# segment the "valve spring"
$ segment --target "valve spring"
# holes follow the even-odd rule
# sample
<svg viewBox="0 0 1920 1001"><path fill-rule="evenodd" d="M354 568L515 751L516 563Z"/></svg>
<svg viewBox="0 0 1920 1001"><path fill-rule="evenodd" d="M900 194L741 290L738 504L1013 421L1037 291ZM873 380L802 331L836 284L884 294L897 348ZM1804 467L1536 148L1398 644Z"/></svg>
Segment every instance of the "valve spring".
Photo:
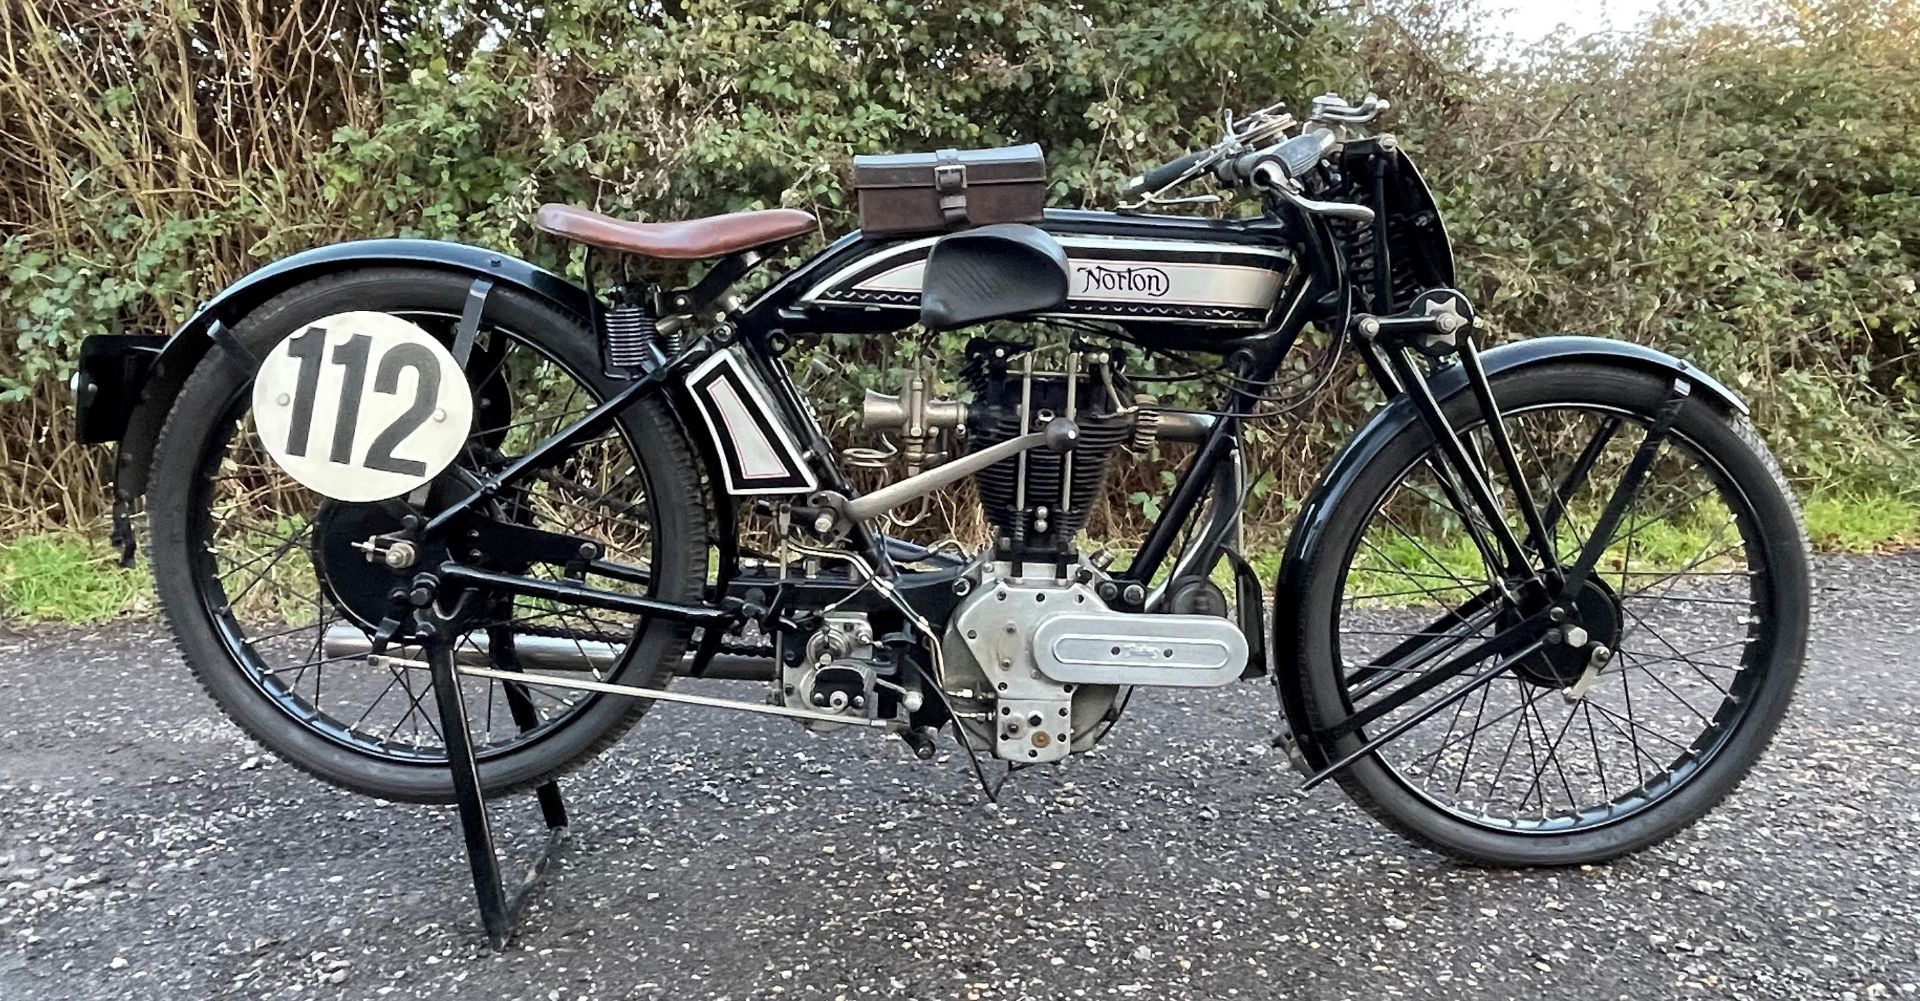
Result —
<svg viewBox="0 0 1920 1001"><path fill-rule="evenodd" d="M1157 405L1157 401L1152 397L1144 394L1136 397L1136 402L1141 408L1133 414L1132 435L1125 443L1125 447L1131 452L1138 454L1146 454L1153 448L1157 441L1161 415L1159 411L1151 408Z"/></svg>

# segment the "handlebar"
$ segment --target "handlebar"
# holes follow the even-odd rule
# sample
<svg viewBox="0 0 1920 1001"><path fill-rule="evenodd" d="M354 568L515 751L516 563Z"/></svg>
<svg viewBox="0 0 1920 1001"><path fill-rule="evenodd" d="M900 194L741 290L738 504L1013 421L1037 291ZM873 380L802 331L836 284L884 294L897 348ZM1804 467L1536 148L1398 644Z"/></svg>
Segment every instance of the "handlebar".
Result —
<svg viewBox="0 0 1920 1001"><path fill-rule="evenodd" d="M1160 190L1179 180L1213 153L1211 148L1192 152L1162 164L1129 180L1127 187L1127 194L1139 194Z"/></svg>
<svg viewBox="0 0 1920 1001"><path fill-rule="evenodd" d="M1303 177L1316 166L1336 142L1334 135L1325 129L1307 132L1263 149L1251 151L1217 165L1214 172L1217 179L1223 183L1232 185L1257 181L1256 171L1263 164L1271 164L1282 172L1270 181L1295 180Z"/></svg>
<svg viewBox="0 0 1920 1001"><path fill-rule="evenodd" d="M1370 222L1374 213L1365 206L1305 198L1300 185L1339 141L1336 131L1340 126L1367 123L1392 106L1388 102L1371 95L1355 105L1333 93L1314 98L1306 128L1293 137L1266 146L1295 123L1277 104L1237 120L1230 114L1225 115L1225 138L1211 147L1187 153L1129 179L1125 192L1140 198L1138 205L1170 203L1156 196L1168 188L1206 171L1225 186L1254 185L1311 213ZM1212 196L1197 196L1184 201L1212 200Z"/></svg>

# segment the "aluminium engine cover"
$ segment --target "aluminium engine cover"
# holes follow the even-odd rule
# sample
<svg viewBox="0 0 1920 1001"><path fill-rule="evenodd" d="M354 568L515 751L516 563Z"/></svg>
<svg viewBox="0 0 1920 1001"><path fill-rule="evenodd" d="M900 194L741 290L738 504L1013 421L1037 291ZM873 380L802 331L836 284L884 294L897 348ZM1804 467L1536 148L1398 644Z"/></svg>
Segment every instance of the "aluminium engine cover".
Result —
<svg viewBox="0 0 1920 1001"><path fill-rule="evenodd" d="M1073 742L1073 686L1047 678L1033 662L1028 640L1034 628L1051 610L1065 604L1095 600L1090 592L1075 593L1051 582L1000 578L974 592L955 615L948 636L959 638L986 684L993 709L990 725L995 756L1011 762L1055 762L1069 755Z"/></svg>
<svg viewBox="0 0 1920 1001"><path fill-rule="evenodd" d="M1032 633L1033 663L1049 678L1064 683L1188 687L1217 687L1238 680L1248 660L1248 642L1234 621L1213 616L1182 614L1130 614L1102 610L1090 612L1070 611L1045 618Z"/></svg>

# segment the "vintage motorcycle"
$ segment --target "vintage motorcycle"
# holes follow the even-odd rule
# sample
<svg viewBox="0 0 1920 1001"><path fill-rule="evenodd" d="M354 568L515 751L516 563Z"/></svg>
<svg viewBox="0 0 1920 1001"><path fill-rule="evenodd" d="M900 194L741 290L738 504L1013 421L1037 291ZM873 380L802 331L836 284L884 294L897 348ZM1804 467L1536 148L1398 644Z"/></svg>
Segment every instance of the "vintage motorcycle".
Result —
<svg viewBox="0 0 1920 1001"><path fill-rule="evenodd" d="M1555 335L1484 349L1431 193L1396 137L1367 128L1387 102L1326 96L1298 121L1278 105L1226 121L1221 141L1134 178L1119 212L1050 210L1037 146L857 158L861 229L742 293L818 221L792 208L642 224L558 204L540 209L537 228L585 246L587 288L493 250L415 239L324 246L263 267L218 295L173 336L88 339L74 385L82 439L117 443L115 537L132 553L131 511L144 498L156 592L192 672L234 722L285 760L335 785L390 800L448 802L456 793L448 761L471 752L486 793L532 789L608 747L659 700L786 716L815 732L872 729L898 736L923 759L947 726L991 795L984 763L1055 763L1101 742L1142 687L1220 687L1263 676L1277 689L1285 749L1310 786L1333 778L1371 814L1422 845L1477 864L1552 865L1603 860L1665 839L1712 808L1754 764L1785 713L1803 661L1809 614L1808 556L1796 504L1735 394L1690 364L1642 345ZM1269 605L1241 541L1249 431L1316 400L1353 354L1382 398L1298 510ZM869 446L837 446L803 383L842 376L830 359L789 365L797 346L821 334L901 335L897 394L868 391L859 412ZM1115 468L1190 451L1146 534L1117 567L1115 540L1085 537ZM933 496L975 498L984 547L908 542L906 528ZM633 263L705 262L684 285L631 279ZM669 688L676 675L753 684L739 699ZM1225 197L1260 210L1225 219L1177 214L1179 205ZM959 359L936 357L940 333L976 327ZM446 733L429 709L450 698L472 733Z"/></svg>

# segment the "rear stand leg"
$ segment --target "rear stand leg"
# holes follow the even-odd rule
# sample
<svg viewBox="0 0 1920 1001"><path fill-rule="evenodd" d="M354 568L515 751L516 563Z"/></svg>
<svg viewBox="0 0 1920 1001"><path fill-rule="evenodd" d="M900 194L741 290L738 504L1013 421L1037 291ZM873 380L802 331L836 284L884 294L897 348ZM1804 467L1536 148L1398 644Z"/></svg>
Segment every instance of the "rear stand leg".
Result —
<svg viewBox="0 0 1920 1001"><path fill-rule="evenodd" d="M502 951L511 940L525 914L532 895L566 839L568 820L557 782L550 781L536 790L548 834L530 870L509 897L505 886L474 757L464 697L459 686L450 622L421 610L420 624L454 787L455 797L482 923L493 950ZM505 691L515 723L524 730L537 723L537 714L522 685L508 685Z"/></svg>

